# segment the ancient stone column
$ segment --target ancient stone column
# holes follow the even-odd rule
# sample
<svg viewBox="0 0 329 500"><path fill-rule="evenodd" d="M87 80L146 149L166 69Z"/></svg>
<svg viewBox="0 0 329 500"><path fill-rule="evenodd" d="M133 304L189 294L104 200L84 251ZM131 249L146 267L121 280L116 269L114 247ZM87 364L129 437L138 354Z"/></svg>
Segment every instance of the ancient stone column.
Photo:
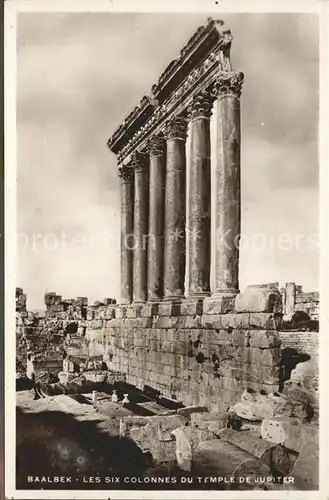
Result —
<svg viewBox="0 0 329 500"><path fill-rule="evenodd" d="M134 174L132 168L124 166L120 167L119 168L118 172L121 179L121 304L129 304L132 300L133 265L133 254L132 250L133 246L133 219L134 197L134 190L133 186Z"/></svg>
<svg viewBox="0 0 329 500"><path fill-rule="evenodd" d="M149 227L148 250L148 270L147 274L148 282L148 301L157 301L161 299L163 295L163 276L164 254L164 224L165 202L165 189L166 159L165 154L166 144L163 135L152 136L149 142L149 153L150 157L149 176Z"/></svg>
<svg viewBox="0 0 329 500"><path fill-rule="evenodd" d="M216 180L216 223L215 246L216 250L215 261L215 295L234 296L239 292L239 246L241 217L240 172L240 98L244 75L240 72L223 72L219 76L214 87L218 96L217 151Z"/></svg>
<svg viewBox="0 0 329 500"><path fill-rule="evenodd" d="M176 300L184 297L185 266L185 228L186 180L186 138L187 122L185 118L181 117L175 117L166 125L165 135L167 142L166 177L165 198L165 241L164 264L164 297L168 299Z"/></svg>
<svg viewBox="0 0 329 500"><path fill-rule="evenodd" d="M191 121L190 134L189 197L189 215L188 226L189 248L189 271L188 296L197 297L201 298L209 295L210 291L211 234L210 229L211 203L211 173L210 150L210 121L213 98L208 92L204 90L195 96L189 109L189 116Z"/></svg>
<svg viewBox="0 0 329 500"><path fill-rule="evenodd" d="M148 235L148 184L147 155L139 153L134 153L131 164L134 170L134 238L133 261L133 302L145 302L147 298L147 257Z"/></svg>
<svg viewBox="0 0 329 500"><path fill-rule="evenodd" d="M285 286L285 304L284 313L287 315L292 316L295 311L295 307L296 289L296 284L293 282L287 282Z"/></svg>

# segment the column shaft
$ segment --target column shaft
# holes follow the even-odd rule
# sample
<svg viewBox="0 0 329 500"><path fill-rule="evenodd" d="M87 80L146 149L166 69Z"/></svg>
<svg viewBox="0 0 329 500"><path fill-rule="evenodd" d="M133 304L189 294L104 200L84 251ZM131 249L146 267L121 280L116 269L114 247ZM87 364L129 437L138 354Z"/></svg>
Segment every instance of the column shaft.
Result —
<svg viewBox="0 0 329 500"><path fill-rule="evenodd" d="M165 242L164 265L164 297L167 299L181 299L184 295L185 271L185 208L186 198L186 152L185 148L186 140L186 120L176 116L168 125L166 130L167 148L166 178L165 199Z"/></svg>
<svg viewBox="0 0 329 500"><path fill-rule="evenodd" d="M146 159L144 155L136 154L132 163L135 175L134 189L134 239L133 262L133 302L145 302L147 297L147 267L148 223L148 176L146 168Z"/></svg>
<svg viewBox="0 0 329 500"><path fill-rule="evenodd" d="M194 98L190 109L191 123L191 132L189 188L189 219L188 224L189 246L189 287L188 296L204 297L210 294L210 272L211 250L210 226L211 208L211 175L210 152L210 121L212 102L207 92L202 92Z"/></svg>
<svg viewBox="0 0 329 500"><path fill-rule="evenodd" d="M133 175L132 169L128 167L121 167L119 170L119 175L121 179L121 303L126 304L132 301L133 264L133 254L132 250L133 240L131 237L133 234L133 218L134 198Z"/></svg>
<svg viewBox="0 0 329 500"><path fill-rule="evenodd" d="M241 212L240 177L240 104L239 100L243 78L243 74L239 72L232 72L221 76L218 80L219 97L218 102L218 124L217 133L218 140L216 176L216 285L215 294L236 295L239 290L239 247Z"/></svg>
<svg viewBox="0 0 329 500"><path fill-rule="evenodd" d="M149 188L149 227L148 250L148 270L147 274L148 284L148 301L157 301L161 299L163 295L164 240L165 186L165 174L166 170L165 159L165 142L163 137L156 136L151 139L149 146L150 150Z"/></svg>
<svg viewBox="0 0 329 500"><path fill-rule="evenodd" d="M293 282L287 282L285 288L285 302L284 306L285 306L284 310L284 314L291 316L292 316L295 311L296 290L296 284Z"/></svg>

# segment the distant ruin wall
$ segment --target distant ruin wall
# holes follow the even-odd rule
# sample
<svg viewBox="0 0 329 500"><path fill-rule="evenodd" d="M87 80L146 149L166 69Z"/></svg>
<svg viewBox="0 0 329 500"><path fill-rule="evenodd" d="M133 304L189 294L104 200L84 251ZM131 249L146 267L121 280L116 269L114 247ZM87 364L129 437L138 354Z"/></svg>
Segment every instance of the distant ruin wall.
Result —
<svg viewBox="0 0 329 500"><path fill-rule="evenodd" d="M310 319L319 320L319 313L320 303L319 292L303 292L301 286L293 282L291 282L286 284L285 288L281 290L283 301L284 308L283 309L284 314L288 315L298 311L301 311L309 315Z"/></svg>
<svg viewBox="0 0 329 500"><path fill-rule="evenodd" d="M303 311L310 315L310 319L319 319L319 292L311 292L307 293L303 292L297 292L295 302L295 311Z"/></svg>
<svg viewBox="0 0 329 500"><path fill-rule="evenodd" d="M286 348L290 348L295 349L299 352L308 354L313 357L317 357L319 354L319 336L317 332L297 332L280 332L279 334L281 345L281 349Z"/></svg>

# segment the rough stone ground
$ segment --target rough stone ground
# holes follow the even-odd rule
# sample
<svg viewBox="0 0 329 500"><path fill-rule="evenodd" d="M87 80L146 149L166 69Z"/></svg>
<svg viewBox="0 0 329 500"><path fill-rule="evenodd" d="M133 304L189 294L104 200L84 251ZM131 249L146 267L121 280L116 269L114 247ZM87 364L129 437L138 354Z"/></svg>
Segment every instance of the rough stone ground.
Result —
<svg viewBox="0 0 329 500"><path fill-rule="evenodd" d="M95 410L91 404L82 404L65 395L54 396L34 401L30 391L18 391L17 396L17 434L16 473L18 489L139 489L163 489L190 488L195 485L181 485L176 483L156 484L145 483L143 478L154 476L159 478L175 476L178 483L183 473L174 465L155 467L150 464L148 459L132 441L118 437L119 423L118 417L131 413L118 404L101 401L99 411ZM53 484L28 482L28 476L56 476L72 476L73 483ZM123 477L140 477L141 484L125 482ZM100 483L85 483L83 477L100 477ZM113 484L104 482L106 477L120 477L120 482Z"/></svg>

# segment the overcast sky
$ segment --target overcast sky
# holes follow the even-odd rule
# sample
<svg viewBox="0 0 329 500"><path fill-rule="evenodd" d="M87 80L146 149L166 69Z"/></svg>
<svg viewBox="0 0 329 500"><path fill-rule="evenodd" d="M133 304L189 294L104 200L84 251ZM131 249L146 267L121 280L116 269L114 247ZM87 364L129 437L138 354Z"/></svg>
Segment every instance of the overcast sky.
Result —
<svg viewBox="0 0 329 500"><path fill-rule="evenodd" d="M120 199L115 156L106 148L106 141L143 95L148 93L160 74L199 26L206 23L207 15L131 14L45 14L19 14L18 29L17 98L18 165L17 178L18 244L18 284L28 293L28 308L43 308L43 296L46 290L55 291L66 297L87 296L92 300L119 296L120 283L119 264ZM251 283L296 281L307 290L318 290L318 248L311 242L318 229L318 28L316 15L243 14L222 16L233 32L232 67L246 72L242 101L242 231L247 242L241 250L241 288ZM269 245L252 245L253 234L266 234Z"/></svg>

